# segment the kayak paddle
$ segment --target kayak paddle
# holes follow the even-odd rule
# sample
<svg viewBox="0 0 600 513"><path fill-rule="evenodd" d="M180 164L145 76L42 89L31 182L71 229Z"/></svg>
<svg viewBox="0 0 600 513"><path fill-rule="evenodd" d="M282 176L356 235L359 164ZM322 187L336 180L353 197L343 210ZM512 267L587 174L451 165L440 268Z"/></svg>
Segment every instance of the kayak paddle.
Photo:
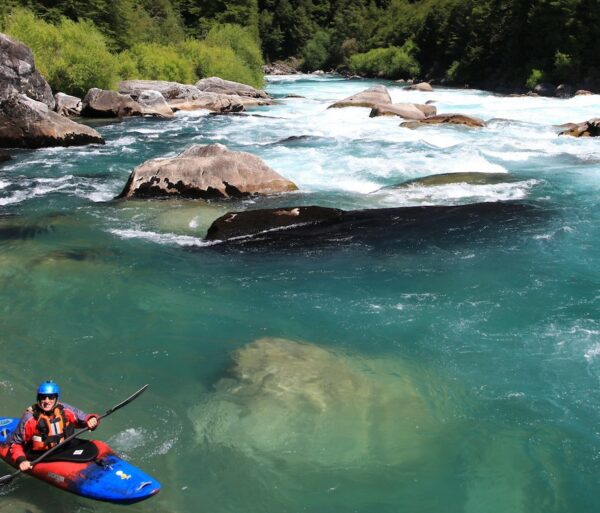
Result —
<svg viewBox="0 0 600 513"><path fill-rule="evenodd" d="M91 429L87 426L79 430L74 433L55 446L46 451L37 458L31 462L32 467L39 463L52 453L62 446L76 437ZM125 400L109 409L102 415L98 419L98 421L108 416L133 401L145 391L149 385L147 384ZM19 475L22 471L20 469L10 474L0 477L0 486L10 483L13 479Z"/></svg>

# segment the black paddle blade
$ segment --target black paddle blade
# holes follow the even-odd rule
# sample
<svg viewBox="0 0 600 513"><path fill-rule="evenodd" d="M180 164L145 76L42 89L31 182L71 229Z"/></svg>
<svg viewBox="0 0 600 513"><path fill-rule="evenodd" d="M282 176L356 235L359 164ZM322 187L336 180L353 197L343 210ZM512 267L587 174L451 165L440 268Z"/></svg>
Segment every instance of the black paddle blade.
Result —
<svg viewBox="0 0 600 513"><path fill-rule="evenodd" d="M17 472L0 477L0 486L2 486L10 483L20 472L21 471L17 471Z"/></svg>

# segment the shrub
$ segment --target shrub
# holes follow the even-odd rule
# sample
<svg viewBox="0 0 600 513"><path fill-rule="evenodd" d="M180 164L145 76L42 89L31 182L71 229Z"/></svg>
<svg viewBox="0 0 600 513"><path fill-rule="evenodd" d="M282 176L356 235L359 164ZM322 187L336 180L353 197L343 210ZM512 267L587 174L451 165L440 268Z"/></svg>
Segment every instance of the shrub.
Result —
<svg viewBox="0 0 600 513"><path fill-rule="evenodd" d="M304 62L303 65L306 70L311 71L324 68L329 57L329 50L331 38L329 32L322 30L316 32L314 36L307 42L303 50L302 57Z"/></svg>
<svg viewBox="0 0 600 513"><path fill-rule="evenodd" d="M205 40L205 44L215 47L230 47L246 68L252 79L247 84L257 87L262 87L264 78L262 68L263 62L260 47L252 33L249 29L238 25L228 24L217 24L211 28Z"/></svg>
<svg viewBox="0 0 600 513"><path fill-rule="evenodd" d="M259 87L262 83L262 75L261 82L257 84L255 75L231 48L213 46L203 41L193 40L189 40L179 46L181 54L191 65L196 78L202 78L216 76L224 79L251 85Z"/></svg>
<svg viewBox="0 0 600 513"><path fill-rule="evenodd" d="M420 67L413 55L415 51L415 45L410 41L401 47L393 47L373 49L365 53L354 54L349 60L349 67L352 72L365 74L371 76L379 76L392 79L401 78L409 78L420 74Z"/></svg>
<svg viewBox="0 0 600 513"><path fill-rule="evenodd" d="M541 70L537 69L532 69L530 75L525 84L528 89L534 89L536 85L543 81L544 79L544 74Z"/></svg>
<svg viewBox="0 0 600 513"><path fill-rule="evenodd" d="M194 82L195 76L192 64L181 55L176 46L148 43L144 43L135 45L125 53L135 64L139 78L154 80L161 80L174 81L188 84Z"/></svg>

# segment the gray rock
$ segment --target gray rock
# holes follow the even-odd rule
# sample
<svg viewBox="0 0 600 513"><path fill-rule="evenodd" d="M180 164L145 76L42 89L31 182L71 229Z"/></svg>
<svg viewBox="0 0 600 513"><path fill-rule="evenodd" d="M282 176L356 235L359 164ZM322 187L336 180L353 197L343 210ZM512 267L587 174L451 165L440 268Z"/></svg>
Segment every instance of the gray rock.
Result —
<svg viewBox="0 0 600 513"><path fill-rule="evenodd" d="M592 92L588 90L580 89L575 92L575 95L590 95L594 94Z"/></svg>
<svg viewBox="0 0 600 513"><path fill-rule="evenodd" d="M194 98L190 98L172 99L168 101L169 106L175 111L185 110L186 111L202 109L223 113L238 112L245 110L245 107L241 100L242 97L205 92L199 92L198 96ZM246 98L251 101L255 99Z"/></svg>
<svg viewBox="0 0 600 513"><path fill-rule="evenodd" d="M370 117L389 116L398 116L405 119L418 120L424 119L427 116L412 103L399 103L397 104L391 104L377 105L371 110Z"/></svg>
<svg viewBox="0 0 600 513"><path fill-rule="evenodd" d="M23 94L46 105L52 110L55 104L51 89L49 85L36 68L31 50L24 44L14 40L4 34L0 34L0 100L6 99L17 94Z"/></svg>
<svg viewBox="0 0 600 513"><path fill-rule="evenodd" d="M96 130L81 124L72 121L50 110L46 104L31 99L24 95L15 95L0 101L0 147L12 147L35 148L53 146L63 146L82 145L94 143L104 144L104 140Z"/></svg>
<svg viewBox="0 0 600 513"><path fill-rule="evenodd" d="M157 91L169 102L170 100L179 99L193 100L202 96L202 92L192 85L183 84L175 82L154 80L130 80L120 82L118 87L119 93L126 94L136 97L143 91L152 90Z"/></svg>
<svg viewBox="0 0 600 513"><path fill-rule="evenodd" d="M210 77L199 80L195 85L200 91L209 92L220 94L233 95L255 98L269 98L265 91L256 89L248 85L222 79L218 77Z"/></svg>
<svg viewBox="0 0 600 513"><path fill-rule="evenodd" d="M59 92L55 94L54 98L55 100L55 106L54 110L60 115L68 117L79 116L81 115L82 107L82 101L80 98Z"/></svg>
<svg viewBox="0 0 600 513"><path fill-rule="evenodd" d="M143 107L144 115L152 115L167 118L173 117L174 113L171 107L170 107L161 93L155 90L145 90L140 92L138 96L134 99Z"/></svg>
<svg viewBox="0 0 600 513"><path fill-rule="evenodd" d="M382 85L377 85L366 90L336 102L327 108L360 107L366 107L373 108L379 105L387 105L392 103L389 93L386 87Z"/></svg>
<svg viewBox="0 0 600 513"><path fill-rule="evenodd" d="M284 178L269 167L258 157L249 153L229 151L225 146L218 144L194 145L175 157L153 159L145 162L133 170L125 187L119 197L161 197L216 198L240 197L258 194L274 194L298 189L294 183Z"/></svg>
<svg viewBox="0 0 600 513"><path fill-rule="evenodd" d="M90 117L123 117L140 116L144 115L144 108L129 95L121 94L115 91L103 90L97 88L93 88L88 91L83 101L82 115Z"/></svg>

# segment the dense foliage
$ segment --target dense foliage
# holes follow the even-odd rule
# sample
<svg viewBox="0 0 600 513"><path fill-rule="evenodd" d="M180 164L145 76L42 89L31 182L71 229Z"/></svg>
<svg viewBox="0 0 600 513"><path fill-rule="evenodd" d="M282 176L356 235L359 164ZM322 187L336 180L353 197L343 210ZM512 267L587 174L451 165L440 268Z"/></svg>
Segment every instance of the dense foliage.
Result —
<svg viewBox="0 0 600 513"><path fill-rule="evenodd" d="M600 86L600 55L595 44L600 35L600 0L6 0L0 6L0 17L6 18L15 5L28 8L47 23L62 27L64 17L75 23L92 23L105 39L102 46L114 56L125 51L116 72L186 77L190 71L194 77L205 76L206 70L222 69L233 80L241 77L255 85L259 85L262 56L269 61L301 56L306 70L341 68L397 79L409 75L483 87L520 87L544 80ZM154 48L158 63L147 62ZM179 64L180 59L188 60L187 65Z"/></svg>
<svg viewBox="0 0 600 513"><path fill-rule="evenodd" d="M121 0L106 1L53 0L45 1L14 2L0 5L0 27L3 32L27 44L33 51L37 66L49 82L53 90L82 96L92 87L115 88L119 80L139 78L193 83L201 77L215 76L260 87L263 83L262 58L257 32L250 27L214 22L208 26L201 39L193 37L194 32L184 25L179 7L169 0L147 1ZM27 8L21 7L16 3L26 4Z"/></svg>

